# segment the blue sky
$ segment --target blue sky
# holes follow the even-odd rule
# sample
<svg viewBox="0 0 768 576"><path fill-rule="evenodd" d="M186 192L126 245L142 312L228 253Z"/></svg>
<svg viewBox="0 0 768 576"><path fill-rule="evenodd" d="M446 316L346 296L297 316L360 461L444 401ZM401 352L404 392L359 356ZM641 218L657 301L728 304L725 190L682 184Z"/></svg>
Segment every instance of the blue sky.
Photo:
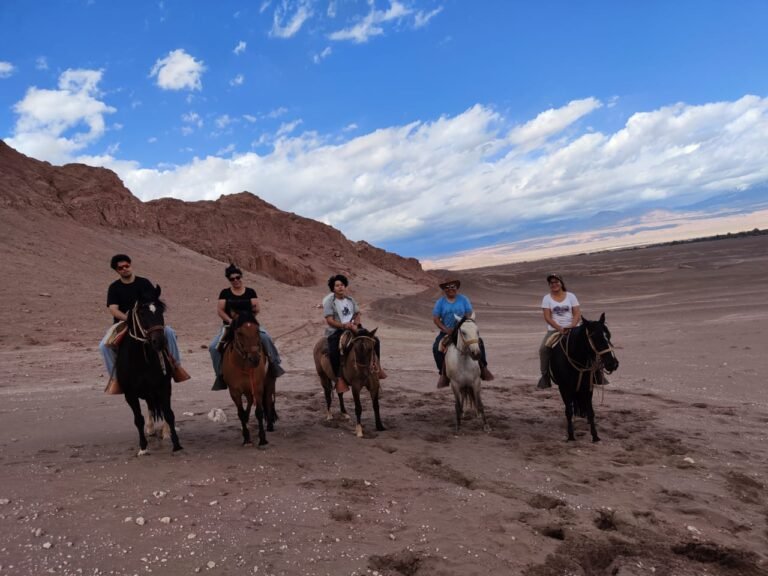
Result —
<svg viewBox="0 0 768 576"><path fill-rule="evenodd" d="M768 1L652 1L286 0L240 1L0 0L0 138L27 155L57 164L76 161L114 169L138 198L212 199L246 189L285 210L331 224L351 238L440 264L442 258L540 239L573 238L599 229L602 238L647 238L638 232L735 215L753 217L728 226L767 224L768 156Z"/></svg>

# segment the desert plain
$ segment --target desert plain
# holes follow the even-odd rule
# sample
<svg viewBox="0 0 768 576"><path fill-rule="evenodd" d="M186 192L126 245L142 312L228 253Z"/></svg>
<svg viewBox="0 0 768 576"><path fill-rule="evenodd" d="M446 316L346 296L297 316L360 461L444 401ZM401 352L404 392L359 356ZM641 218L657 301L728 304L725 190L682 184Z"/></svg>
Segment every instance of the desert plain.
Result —
<svg viewBox="0 0 768 576"><path fill-rule="evenodd" d="M484 433L477 418L467 418L456 435L451 389L436 389L431 308L440 291L385 271L348 272L367 327L378 327L388 379L382 382L381 408L385 431L375 431L369 397L363 394L363 439L354 436L353 421L341 418L335 397L329 422L310 353L324 326L320 305L325 286L295 287L249 272L245 280L260 294L262 323L276 339L287 372L277 384L278 422L266 448L244 447L234 407L226 392L210 391L213 377L207 346L219 327L215 307L226 264L152 235L84 228L61 218L3 211L0 226L0 431L0 575L354 575L699 576L768 574L768 396L766 389L768 239L766 235L610 252L457 272L463 291L473 302L495 380L483 384L482 395L492 432ZM103 394L106 378L96 345L110 321L105 307L106 287L116 276L107 264L112 253L130 253L136 273L160 283L191 380L174 386L173 403L183 450L172 454L169 441L151 438L149 455L137 457L138 437L124 397ZM564 408L556 390L537 391L537 347L544 329L540 307L549 271L561 272L589 319L605 313L621 366L593 397L602 441L592 444L585 420L576 420L577 442L566 442ZM215 409L224 411L226 423L208 418Z"/></svg>

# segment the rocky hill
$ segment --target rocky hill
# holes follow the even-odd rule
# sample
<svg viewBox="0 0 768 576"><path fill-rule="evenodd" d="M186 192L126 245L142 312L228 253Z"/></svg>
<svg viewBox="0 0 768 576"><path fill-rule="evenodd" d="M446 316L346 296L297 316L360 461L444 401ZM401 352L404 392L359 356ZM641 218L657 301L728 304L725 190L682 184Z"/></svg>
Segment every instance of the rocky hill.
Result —
<svg viewBox="0 0 768 576"><path fill-rule="evenodd" d="M60 167L22 155L0 140L0 206L22 212L45 213L73 220L83 225L159 235L187 248L225 262L234 262L246 269L294 286L320 285L330 273L344 272L354 276L374 267L419 283L430 284L431 278L416 259L401 257L363 242L351 242L333 227L279 209L248 192L221 197L215 201L186 202L173 199L162 199L143 203L131 193L112 170L71 163Z"/></svg>

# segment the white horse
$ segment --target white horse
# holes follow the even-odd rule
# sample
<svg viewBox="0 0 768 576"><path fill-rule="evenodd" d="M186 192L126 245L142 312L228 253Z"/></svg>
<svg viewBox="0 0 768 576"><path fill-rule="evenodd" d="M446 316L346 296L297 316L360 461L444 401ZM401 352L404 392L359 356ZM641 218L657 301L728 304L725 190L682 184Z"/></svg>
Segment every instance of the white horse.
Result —
<svg viewBox="0 0 768 576"><path fill-rule="evenodd" d="M475 414L482 419L484 432L490 432L490 427L487 423L481 398L481 372L479 362L481 356L479 330L473 312L472 316L464 318L455 315L458 322L454 330L456 337L456 343L450 342L445 350L445 373L450 381L455 398L456 420L456 432L458 433L465 406L464 402L474 405Z"/></svg>

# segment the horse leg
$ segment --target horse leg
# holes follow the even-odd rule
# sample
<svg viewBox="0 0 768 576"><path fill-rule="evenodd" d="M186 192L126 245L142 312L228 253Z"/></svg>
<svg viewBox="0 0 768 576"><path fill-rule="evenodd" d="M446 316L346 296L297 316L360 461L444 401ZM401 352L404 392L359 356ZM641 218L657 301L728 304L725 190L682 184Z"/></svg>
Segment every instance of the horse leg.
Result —
<svg viewBox="0 0 768 576"><path fill-rule="evenodd" d="M261 403L257 402L255 412L258 424L259 446L263 446L268 444L265 431L264 424L264 409Z"/></svg>
<svg viewBox="0 0 768 576"><path fill-rule="evenodd" d="M567 427L568 441L575 441L574 429L573 422L573 401L567 401L565 407L565 412L567 423Z"/></svg>
<svg viewBox="0 0 768 576"><path fill-rule="evenodd" d="M475 405L476 412L482 420L483 426L483 430L487 433L491 432L491 429L487 422L486 416L484 411L484 407L481 398L480 384L476 384L473 388L473 401Z"/></svg>
<svg viewBox="0 0 768 576"><path fill-rule="evenodd" d="M361 424L362 406L360 398L360 389L359 385L352 386L353 397L355 405L356 424L355 431L357 438L363 438L363 429Z"/></svg>
<svg viewBox="0 0 768 576"><path fill-rule="evenodd" d="M461 392L458 388L458 384L452 383L454 393L455 405L456 418L455 433L458 434L460 430L461 420L463 412L463 402Z"/></svg>
<svg viewBox="0 0 768 576"><path fill-rule="evenodd" d="M147 446L149 445L145 434L144 427L145 420L142 414L141 408L138 397L132 394L126 393L125 398L132 410L134 415L134 423L139 433L140 449L137 456L148 454Z"/></svg>
<svg viewBox="0 0 768 576"><path fill-rule="evenodd" d="M275 381L274 377L267 375L266 378L262 396L262 403L264 407L264 414L267 424L266 430L270 432L274 431L275 414L274 405L274 399Z"/></svg>
<svg viewBox="0 0 768 576"><path fill-rule="evenodd" d="M242 429L243 441L243 446L250 445L251 443L250 433L248 429L248 423L250 411L252 404L252 397L249 395L246 396L246 407L244 408L242 404L242 398L239 391L237 391L230 389L231 396L236 406Z"/></svg>
<svg viewBox="0 0 768 576"><path fill-rule="evenodd" d="M163 416L165 422L164 426L168 427L170 432L170 436L173 448L172 451L175 452L183 449L180 444L175 425L175 415L171 407L170 400L170 394L168 397L164 399L162 408Z"/></svg>
<svg viewBox="0 0 768 576"><path fill-rule="evenodd" d="M380 417L379 401L378 390L375 394L371 392L371 397L375 420L375 426L377 431L385 431L386 429L383 424Z"/></svg>
<svg viewBox="0 0 768 576"><path fill-rule="evenodd" d="M588 421L593 442L599 442L600 440L597 431L595 421L595 415L592 403L592 393L590 390L587 405L587 413Z"/></svg>
<svg viewBox="0 0 768 576"><path fill-rule="evenodd" d="M349 420L349 414L347 413L343 397L343 393L337 393L339 401L340 409L340 413L342 417L346 420Z"/></svg>
<svg viewBox="0 0 768 576"><path fill-rule="evenodd" d="M154 419L149 412L148 406L147 408L145 419L145 423L144 428L146 436L154 436L156 433Z"/></svg>

